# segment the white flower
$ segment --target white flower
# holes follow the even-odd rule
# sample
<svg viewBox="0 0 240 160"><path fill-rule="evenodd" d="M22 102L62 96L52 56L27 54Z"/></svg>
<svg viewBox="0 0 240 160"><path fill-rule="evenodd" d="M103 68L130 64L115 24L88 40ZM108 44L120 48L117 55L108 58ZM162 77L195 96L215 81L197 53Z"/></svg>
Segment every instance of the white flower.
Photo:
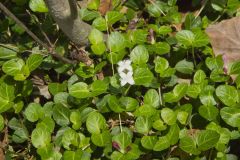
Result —
<svg viewBox="0 0 240 160"><path fill-rule="evenodd" d="M123 86L128 83L131 85L135 84L134 83L133 77L133 73L131 64L131 60L125 60L118 62L119 67L118 68L118 72L120 76L121 86Z"/></svg>
<svg viewBox="0 0 240 160"><path fill-rule="evenodd" d="M118 70L119 73L125 71L132 71L131 60L122 60L124 61L119 61L118 64L119 65Z"/></svg>
<svg viewBox="0 0 240 160"><path fill-rule="evenodd" d="M128 83L131 85L135 84L134 83L133 76L132 77L132 72L124 73L122 72L120 75L121 79L120 77L121 85L122 86L123 86Z"/></svg>

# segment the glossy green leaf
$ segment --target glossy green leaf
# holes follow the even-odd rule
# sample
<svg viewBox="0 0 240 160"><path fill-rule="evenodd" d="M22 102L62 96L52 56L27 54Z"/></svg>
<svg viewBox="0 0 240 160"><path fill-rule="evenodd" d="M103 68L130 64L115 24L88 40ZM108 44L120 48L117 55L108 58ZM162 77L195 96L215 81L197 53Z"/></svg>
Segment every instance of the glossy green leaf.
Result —
<svg viewBox="0 0 240 160"><path fill-rule="evenodd" d="M166 136L168 139L170 144L173 145L177 143L179 139L179 135L180 129L178 125L176 124L175 124L171 126Z"/></svg>
<svg viewBox="0 0 240 160"><path fill-rule="evenodd" d="M73 123L72 128L76 130L80 129L81 125L82 125L80 112L76 111L73 111L70 115L70 122Z"/></svg>
<svg viewBox="0 0 240 160"><path fill-rule="evenodd" d="M106 22L109 24L107 25L111 25L122 19L123 15L123 14L117 11L108 11L106 14L106 18L105 16Z"/></svg>
<svg viewBox="0 0 240 160"><path fill-rule="evenodd" d="M222 102L223 103L228 106L232 106L239 102L238 92L237 91L235 87L227 85L220 85L222 86L218 86L216 89L216 94L217 96Z"/></svg>
<svg viewBox="0 0 240 160"><path fill-rule="evenodd" d="M79 144L79 137L78 133L74 130L70 128L68 128L68 129L64 131L61 142L63 146L65 149L70 150L71 146L77 147Z"/></svg>
<svg viewBox="0 0 240 160"><path fill-rule="evenodd" d="M70 95L75 97L78 98L86 98L91 96L91 93L90 92L87 84L83 82L79 82L77 83L76 83L69 87L69 93Z"/></svg>
<svg viewBox="0 0 240 160"><path fill-rule="evenodd" d="M125 38L124 37L121 33L117 32L112 32L109 36L109 38L107 40L107 45L110 50L110 51L114 52L118 52L124 49L126 46Z"/></svg>
<svg viewBox="0 0 240 160"><path fill-rule="evenodd" d="M176 35L176 39L177 37L178 42L187 47L193 46L194 40L195 40L195 36L194 33L188 30L183 30L179 31Z"/></svg>
<svg viewBox="0 0 240 160"><path fill-rule="evenodd" d="M153 150L156 151L161 151L167 149L169 146L170 148L170 143L167 137L165 136L161 136L163 137L159 137L159 138L155 145L154 146Z"/></svg>
<svg viewBox="0 0 240 160"><path fill-rule="evenodd" d="M24 65L25 65L25 62L21 59L12 59L8 61L7 61L3 64L2 69L5 73L9 75L14 76L17 74L20 74Z"/></svg>
<svg viewBox="0 0 240 160"><path fill-rule="evenodd" d="M186 74L192 74L193 70L194 70L194 66L192 62L186 61L185 59L183 60L178 62L175 66L175 68L178 72Z"/></svg>
<svg viewBox="0 0 240 160"><path fill-rule="evenodd" d="M141 139L141 143L144 148L151 150L153 149L155 145L158 140L157 136L143 136Z"/></svg>
<svg viewBox="0 0 240 160"><path fill-rule="evenodd" d="M166 124L171 125L175 124L177 119L177 115L174 111L169 108L163 108L161 111L161 116L163 120Z"/></svg>
<svg viewBox="0 0 240 160"><path fill-rule="evenodd" d="M193 138L189 136L186 136L182 138L181 137L179 147L184 151L188 153L196 155L200 154L200 152L197 148L196 143Z"/></svg>
<svg viewBox="0 0 240 160"><path fill-rule="evenodd" d="M134 111L134 115L138 117L139 116L143 116L150 117L154 115L155 113L156 115L156 110L153 106L145 104L137 108L135 112Z"/></svg>
<svg viewBox="0 0 240 160"><path fill-rule="evenodd" d="M147 104L153 106L154 108L158 108L160 104L160 99L159 95L157 91L153 89L149 89L144 96L144 104Z"/></svg>
<svg viewBox="0 0 240 160"><path fill-rule="evenodd" d="M111 144L111 136L109 132L107 131L102 132L104 133L96 134L92 134L91 139L91 140L93 143L94 144L97 146L101 147Z"/></svg>
<svg viewBox="0 0 240 160"><path fill-rule="evenodd" d="M102 42L103 42L103 33L96 29L92 29L88 37L90 42L92 43L90 44L95 44L96 45Z"/></svg>
<svg viewBox="0 0 240 160"><path fill-rule="evenodd" d="M39 54L31 54L28 59L27 58L26 64L28 67L30 72L38 68L42 62L43 60L43 56Z"/></svg>
<svg viewBox="0 0 240 160"><path fill-rule="evenodd" d="M145 117L141 116L137 118L135 122L135 128L137 132L143 134L147 134L150 130L152 126L152 122L150 118L149 117Z"/></svg>
<svg viewBox="0 0 240 160"><path fill-rule="evenodd" d="M203 131L202 131L198 134L197 139L197 141L198 149L202 151L205 151L209 149L214 147L218 141L220 137L220 135L215 131L209 130L205 130Z"/></svg>
<svg viewBox="0 0 240 160"><path fill-rule="evenodd" d="M155 66L155 71L158 73L162 74L167 70L169 66L169 62L164 58L160 57L158 57L154 60Z"/></svg>
<svg viewBox="0 0 240 160"><path fill-rule="evenodd" d="M29 5L30 9L34 12L48 12L48 9L44 1L45 0L30 0Z"/></svg>
<svg viewBox="0 0 240 160"><path fill-rule="evenodd" d="M89 114L87 119L86 122L86 126L88 131L93 134L100 134L102 129L104 129L106 126L106 122L105 118L99 113L97 112L93 112Z"/></svg>
<svg viewBox="0 0 240 160"><path fill-rule="evenodd" d="M200 115L204 118L210 121L215 120L217 117L219 113L219 111L216 107L211 105L207 106L203 106L205 105L201 106L200 106L198 110Z"/></svg>
<svg viewBox="0 0 240 160"><path fill-rule="evenodd" d="M139 45L137 46L132 50L130 54L130 58L132 61L134 63L139 65L147 63L147 62L149 58L148 50L143 45Z"/></svg>
<svg viewBox="0 0 240 160"><path fill-rule="evenodd" d="M152 82L153 78L153 73L147 68L138 68L134 70L134 75L133 73L134 80L136 85L148 85Z"/></svg>
<svg viewBox="0 0 240 160"><path fill-rule="evenodd" d="M240 125L240 109L238 108L229 107L225 107L221 109L220 112L221 118L229 125L233 127L239 127Z"/></svg>
<svg viewBox="0 0 240 160"><path fill-rule="evenodd" d="M122 153L126 153L126 149L131 143L131 139L127 133L123 131L123 132L120 133L120 134L113 136L112 141L113 144L116 145L117 149Z"/></svg>
<svg viewBox="0 0 240 160"><path fill-rule="evenodd" d="M31 136L31 140L34 147L37 148L44 147L50 143L51 139L51 133L41 127L37 128L35 128L32 132Z"/></svg>
<svg viewBox="0 0 240 160"><path fill-rule="evenodd" d="M0 57L1 61L3 58L3 60L16 58L17 56L18 51L19 53L19 49L16 47L10 44L5 44L4 46L0 46Z"/></svg>
<svg viewBox="0 0 240 160"><path fill-rule="evenodd" d="M24 113L28 121L29 120L31 122L36 122L38 119L43 118L44 114L43 109L41 105L37 103L30 103L27 107Z"/></svg>
<svg viewBox="0 0 240 160"><path fill-rule="evenodd" d="M5 121L2 115L0 115L0 131L2 131L4 127L5 123L4 125Z"/></svg>
<svg viewBox="0 0 240 160"><path fill-rule="evenodd" d="M62 105L63 104L57 103L59 104L55 104L53 108L53 118L56 122L57 124L61 126L65 126L69 125L70 121L69 120L70 114L70 110Z"/></svg>

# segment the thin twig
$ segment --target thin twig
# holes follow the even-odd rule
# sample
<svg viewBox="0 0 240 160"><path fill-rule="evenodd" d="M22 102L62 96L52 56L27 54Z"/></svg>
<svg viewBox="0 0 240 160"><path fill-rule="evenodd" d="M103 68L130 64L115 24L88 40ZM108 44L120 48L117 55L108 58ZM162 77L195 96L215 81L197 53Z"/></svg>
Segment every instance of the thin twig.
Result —
<svg viewBox="0 0 240 160"><path fill-rule="evenodd" d="M7 16L11 18L20 26L27 32L29 36L30 36L40 45L49 51L50 54L57 59L61 60L63 62L71 64L75 64L75 61L73 61L64 57L59 55L59 54L55 52L53 48L50 47L36 36L33 32L28 29L16 16L10 11L0 2L0 8Z"/></svg>

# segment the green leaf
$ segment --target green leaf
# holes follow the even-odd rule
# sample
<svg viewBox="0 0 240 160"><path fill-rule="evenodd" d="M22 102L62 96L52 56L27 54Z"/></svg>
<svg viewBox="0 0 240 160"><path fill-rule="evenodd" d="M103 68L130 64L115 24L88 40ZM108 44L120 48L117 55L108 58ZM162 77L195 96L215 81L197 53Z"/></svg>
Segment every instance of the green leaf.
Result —
<svg viewBox="0 0 240 160"><path fill-rule="evenodd" d="M197 155L201 153L197 148L196 145L196 143L193 138L188 136L184 136L184 137L180 139L179 147L184 151L191 154Z"/></svg>
<svg viewBox="0 0 240 160"><path fill-rule="evenodd" d="M4 119L2 115L0 115L0 132L3 130L5 123Z"/></svg>
<svg viewBox="0 0 240 160"><path fill-rule="evenodd" d="M170 45L168 43L164 42L157 42L157 43L150 45L148 45L148 49L150 53L153 53L158 55L162 55L170 52Z"/></svg>
<svg viewBox="0 0 240 160"><path fill-rule="evenodd" d="M130 58L132 61L134 63L139 65L147 63L147 62L149 58L148 50L144 47L146 46L140 45L137 46L132 50L130 54Z"/></svg>
<svg viewBox="0 0 240 160"><path fill-rule="evenodd" d="M193 80L194 80L194 83L199 84L203 82L205 80L206 76L205 72L203 70L199 70L195 72Z"/></svg>
<svg viewBox="0 0 240 160"><path fill-rule="evenodd" d="M221 118L229 125L233 127L240 127L240 109L238 108L229 107L225 107L221 109L220 112Z"/></svg>
<svg viewBox="0 0 240 160"><path fill-rule="evenodd" d="M65 151L63 155L63 159L66 160L82 160L82 159L83 155L82 157L83 153L82 152L84 151L78 150L76 151Z"/></svg>
<svg viewBox="0 0 240 160"><path fill-rule="evenodd" d="M90 21L100 16L100 14L99 13L95 11L91 11L86 8L81 8L83 9L80 9L79 13L82 20L86 21Z"/></svg>
<svg viewBox="0 0 240 160"><path fill-rule="evenodd" d="M51 94L55 96L57 93L66 91L67 89L67 83L49 83L48 86L48 88Z"/></svg>
<svg viewBox="0 0 240 160"><path fill-rule="evenodd" d="M239 100L238 92L235 87L227 85L221 85L217 87L216 90L216 94L218 98L222 101L222 103L228 106L233 106L240 101Z"/></svg>
<svg viewBox="0 0 240 160"><path fill-rule="evenodd" d="M79 138L79 134L74 130L70 128L68 128L68 129L64 131L61 142L62 142L63 147L68 150L72 149L69 147L73 146L78 147L79 145L80 140Z"/></svg>
<svg viewBox="0 0 240 160"><path fill-rule="evenodd" d="M34 147L37 148L44 147L48 145L51 141L51 133L41 127L37 128L35 128L32 132L31 137L31 141Z"/></svg>
<svg viewBox="0 0 240 160"><path fill-rule="evenodd" d="M29 139L29 135L27 130L25 126L22 128L17 130L16 129L12 135L12 140L16 143L22 143Z"/></svg>
<svg viewBox="0 0 240 160"><path fill-rule="evenodd" d="M87 7L88 9L93 10L98 10L98 8L100 4L100 0L90 0L92 1L88 2Z"/></svg>
<svg viewBox="0 0 240 160"><path fill-rule="evenodd" d="M180 111L178 112L177 113L177 118L180 123L184 125L187 123L188 117L188 112L184 111Z"/></svg>
<svg viewBox="0 0 240 160"><path fill-rule="evenodd" d="M170 147L170 143L167 137L165 136L161 136L163 137L159 137L159 138L155 145L153 149L155 151L161 151L166 149Z"/></svg>
<svg viewBox="0 0 240 160"><path fill-rule="evenodd" d="M106 122L105 118L99 113L97 112L93 112L89 114L86 121L86 126L88 131L93 134L100 134L102 129L104 129L106 126Z"/></svg>
<svg viewBox="0 0 240 160"><path fill-rule="evenodd" d="M25 117L26 115L27 120L29 120L31 122L35 122L40 119L43 118L44 114L43 109L41 105L37 103L30 103L27 107L24 113Z"/></svg>
<svg viewBox="0 0 240 160"><path fill-rule="evenodd" d="M138 68L134 70L134 75L133 73L134 80L136 85L150 85L154 77L153 78L153 74L148 68L144 67L146 68Z"/></svg>
<svg viewBox="0 0 240 160"><path fill-rule="evenodd" d="M153 149L155 145L158 140L157 136L143 136L141 139L141 143L144 148L151 150L153 150Z"/></svg>
<svg viewBox="0 0 240 160"><path fill-rule="evenodd" d="M201 86L197 84L192 84L188 86L188 89L186 94L190 97L195 98L197 98L201 91Z"/></svg>
<svg viewBox="0 0 240 160"><path fill-rule="evenodd" d="M126 46L125 38L124 37L121 33L117 32L112 32L109 36L109 38L107 40L107 45L110 50L110 51L114 52L118 52L124 49Z"/></svg>
<svg viewBox="0 0 240 160"><path fill-rule="evenodd" d="M175 112L169 108L163 108L161 111L161 116L163 120L166 124L171 125L175 124L177 119L177 116Z"/></svg>
<svg viewBox="0 0 240 160"><path fill-rule="evenodd" d="M167 129L167 127L161 119L160 118L158 119L155 121L154 120L153 127L153 128L159 131L161 131Z"/></svg>
<svg viewBox="0 0 240 160"><path fill-rule="evenodd" d="M44 12L42 13L47 12L48 12L48 9L44 1L45 0L30 0L29 5L30 9L34 12Z"/></svg>
<svg viewBox="0 0 240 160"><path fill-rule="evenodd" d="M208 106L202 105L204 106L200 106L198 110L200 115L204 118L210 121L215 120L217 117L219 113L218 109L214 106L210 105Z"/></svg>
<svg viewBox="0 0 240 160"><path fill-rule="evenodd" d="M180 61L175 65L175 68L178 72L186 74L192 74L193 70L194 70L194 66L192 62L186 61L185 59Z"/></svg>
<svg viewBox="0 0 240 160"><path fill-rule="evenodd" d="M233 64L230 64L229 74L239 74L240 72L240 62L233 62Z"/></svg>
<svg viewBox="0 0 240 160"><path fill-rule="evenodd" d="M129 97L121 97L119 100L122 105L121 104L121 108L123 106L125 111L129 111L127 112L131 111L134 111L138 106L138 101L136 99Z"/></svg>
<svg viewBox="0 0 240 160"><path fill-rule="evenodd" d="M197 141L198 149L202 151L205 151L209 149L214 147L218 141L220 137L220 135L215 131L209 130L205 130L203 131L202 131L198 134L197 139Z"/></svg>
<svg viewBox="0 0 240 160"><path fill-rule="evenodd" d="M155 65L155 71L158 73L163 74L169 67L169 63L166 59L161 57L157 57L154 61Z"/></svg>
<svg viewBox="0 0 240 160"><path fill-rule="evenodd" d="M91 140L93 143L94 144L99 147L103 147L107 145L111 144L111 136L109 132L107 131L102 132L104 133L96 134L92 134L91 139Z"/></svg>
<svg viewBox="0 0 240 160"><path fill-rule="evenodd" d="M102 42L98 44L91 45L91 49L95 55L101 55L105 52L106 48L106 46L104 42Z"/></svg>
<svg viewBox="0 0 240 160"><path fill-rule="evenodd" d="M69 93L70 95L75 97L78 98L86 98L91 96L91 93L90 92L87 84L83 82L80 82L76 83L70 86L69 89Z"/></svg>
<svg viewBox="0 0 240 160"><path fill-rule="evenodd" d="M172 32L172 28L169 26L161 26L158 28L158 32L156 33L163 35L165 35Z"/></svg>
<svg viewBox="0 0 240 160"><path fill-rule="evenodd" d="M188 30L183 30L179 31L176 35L176 39L178 40L178 42L187 47L189 47L193 46L193 44L195 40L195 36L193 32Z"/></svg>
<svg viewBox="0 0 240 160"><path fill-rule="evenodd" d="M123 16L125 16L121 13L117 11L108 11L106 14L105 20L106 19L108 25L111 25L122 19Z"/></svg>
<svg viewBox="0 0 240 160"><path fill-rule="evenodd" d="M14 59L12 59L8 61L5 62L2 67L3 72L4 72L9 75L14 76L21 73L22 69L25 64L23 60L18 58Z"/></svg>
<svg viewBox="0 0 240 160"><path fill-rule="evenodd" d="M147 134L150 130L152 126L152 122L150 118L148 117L140 116L139 118L138 116L135 122L135 128L137 132L143 134Z"/></svg>
<svg viewBox="0 0 240 160"><path fill-rule="evenodd" d="M46 117L39 123L37 123L37 128L42 128L47 131L51 133L53 133L55 125L55 124L54 120L50 117Z"/></svg>
<svg viewBox="0 0 240 160"><path fill-rule="evenodd" d="M181 99L185 94L187 92L188 84L184 83L179 83L181 84L178 84L174 87L173 92L173 94L177 97L179 98L177 99Z"/></svg>
<svg viewBox="0 0 240 160"><path fill-rule="evenodd" d="M16 47L10 44L5 44L2 46L0 46L0 59L3 60L12 59L17 58L17 54L19 51L20 50Z"/></svg>
<svg viewBox="0 0 240 160"><path fill-rule="evenodd" d="M157 91L153 89L149 89L144 96L144 104L147 104L153 106L154 108L158 108L160 104L160 99Z"/></svg>
<svg viewBox="0 0 240 160"><path fill-rule="evenodd" d="M132 42L135 44L143 44L147 41L147 37L148 33L146 30L137 29L135 30L131 30L129 37L129 38L131 41Z"/></svg>
<svg viewBox="0 0 240 160"><path fill-rule="evenodd" d="M91 44L93 44L98 45L98 44L103 42L103 33L96 29L92 29L88 37Z"/></svg>
<svg viewBox="0 0 240 160"><path fill-rule="evenodd" d="M176 124L175 124L171 126L166 136L168 139L170 144L173 145L177 143L179 139L179 135L180 129L178 125Z"/></svg>
<svg viewBox="0 0 240 160"><path fill-rule="evenodd" d="M69 125L70 121L69 120L70 114L70 110L62 105L63 104L57 103L59 104L55 104L53 108L53 118L56 122L57 124L61 126L65 126Z"/></svg>
<svg viewBox="0 0 240 160"><path fill-rule="evenodd" d="M76 130L80 129L81 125L82 125L80 112L76 111L72 111L74 112L71 112L70 117L70 122L73 123L72 128Z"/></svg>
<svg viewBox="0 0 240 160"><path fill-rule="evenodd" d="M154 115L155 113L156 115L156 109L150 105L145 104L143 105L139 107L138 107L134 113L134 115L138 117L139 116L143 116L150 117Z"/></svg>
<svg viewBox="0 0 240 160"><path fill-rule="evenodd" d="M223 64L223 61L222 56L216 56L218 57L210 58L212 57L207 57L205 61L206 64L209 69L212 70L217 69L221 69L222 70L224 62Z"/></svg>
<svg viewBox="0 0 240 160"><path fill-rule="evenodd" d="M99 80L95 80L91 85L90 88L91 92L91 96L97 96L101 94L105 93L108 88L108 83L104 82L106 81Z"/></svg>
<svg viewBox="0 0 240 160"><path fill-rule="evenodd" d="M39 54L31 54L28 59L27 58L26 64L28 67L30 72L38 68L42 62L43 60L43 56Z"/></svg>
<svg viewBox="0 0 240 160"><path fill-rule="evenodd" d="M112 95L110 97L109 95L108 101L108 105L111 110L117 113L120 113L124 111L124 106L120 103L119 102L119 101L116 96Z"/></svg>
<svg viewBox="0 0 240 160"><path fill-rule="evenodd" d="M114 136L113 135L112 142L115 146L116 144L117 149L122 153L126 153L127 151L126 152L127 147L131 144L131 139L129 135L124 131L122 132L121 133Z"/></svg>
<svg viewBox="0 0 240 160"><path fill-rule="evenodd" d="M202 91L199 96L200 100L202 104L207 106L212 105L216 105L216 102L213 96L213 94L214 90L215 90L213 86L207 85L209 86L205 86L202 90Z"/></svg>
<svg viewBox="0 0 240 160"><path fill-rule="evenodd" d="M107 29L107 24L105 18L101 17L98 17L93 21L92 26L101 31L106 31Z"/></svg>

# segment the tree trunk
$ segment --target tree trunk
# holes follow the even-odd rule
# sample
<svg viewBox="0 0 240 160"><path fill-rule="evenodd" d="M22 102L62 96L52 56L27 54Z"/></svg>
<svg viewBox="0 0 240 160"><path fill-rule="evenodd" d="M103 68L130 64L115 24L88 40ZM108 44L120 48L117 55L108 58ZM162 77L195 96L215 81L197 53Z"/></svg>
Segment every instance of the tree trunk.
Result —
<svg viewBox="0 0 240 160"><path fill-rule="evenodd" d="M91 30L91 26L81 20L78 13L78 9L77 4L75 0L45 0L46 3L49 9L50 13L58 25L61 30L68 36L70 40L74 42L75 44L83 46L88 44L88 34L89 34Z"/></svg>

